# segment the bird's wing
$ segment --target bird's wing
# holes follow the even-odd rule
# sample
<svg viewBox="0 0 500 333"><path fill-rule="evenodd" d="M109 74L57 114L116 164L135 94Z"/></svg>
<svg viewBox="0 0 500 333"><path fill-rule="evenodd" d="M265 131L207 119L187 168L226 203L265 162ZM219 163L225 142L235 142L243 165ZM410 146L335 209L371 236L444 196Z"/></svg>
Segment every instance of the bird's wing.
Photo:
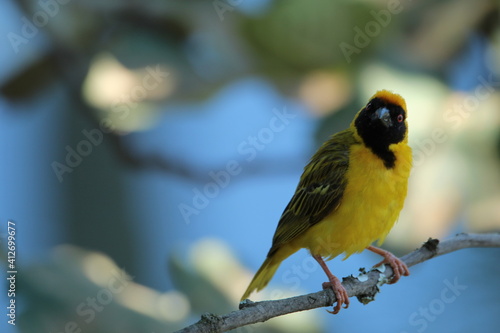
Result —
<svg viewBox="0 0 500 333"><path fill-rule="evenodd" d="M292 240L323 219L340 205L347 182L346 173L349 166L349 147L356 142L351 132L347 130L335 135L320 148L306 167L294 195L282 214L273 239L273 244L269 252L268 256L272 255L278 248Z"/></svg>

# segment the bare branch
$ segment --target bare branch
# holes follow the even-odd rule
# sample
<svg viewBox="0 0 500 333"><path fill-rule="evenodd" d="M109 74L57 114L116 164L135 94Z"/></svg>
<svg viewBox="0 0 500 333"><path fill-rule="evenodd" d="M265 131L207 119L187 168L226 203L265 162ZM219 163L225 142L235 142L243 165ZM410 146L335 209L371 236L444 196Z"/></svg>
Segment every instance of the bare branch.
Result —
<svg viewBox="0 0 500 333"><path fill-rule="evenodd" d="M257 302L246 300L240 304L240 310L223 315L203 314L201 320L194 324L178 331L175 333L214 332L222 332L258 322L263 322L275 317L295 312L333 305L336 300L334 293L330 288L315 293L277 300ZM478 234L469 234L461 233L450 239L441 242L431 238L418 249L400 258L409 266L412 266L438 256L462 249L474 247L500 247L500 233ZM371 270L357 277L349 276L344 278L342 283L350 297L356 296L360 302L365 303L371 302L379 291L379 287L389 281L393 274L392 267L385 265L376 269Z"/></svg>

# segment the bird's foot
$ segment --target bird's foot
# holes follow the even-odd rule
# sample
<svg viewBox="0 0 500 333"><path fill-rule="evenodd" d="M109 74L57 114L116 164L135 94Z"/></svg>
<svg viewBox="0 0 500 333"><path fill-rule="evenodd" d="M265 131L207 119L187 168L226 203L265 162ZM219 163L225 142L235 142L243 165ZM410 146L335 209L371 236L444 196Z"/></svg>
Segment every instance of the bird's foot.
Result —
<svg viewBox="0 0 500 333"><path fill-rule="evenodd" d="M332 314L337 314L340 310L343 304L344 308L348 308L350 303L348 294L346 290L341 283L337 277L330 275L329 278L329 282L324 282L322 285L323 289L331 288L336 296L336 301L337 305L333 309L334 311L326 310Z"/></svg>
<svg viewBox="0 0 500 333"><path fill-rule="evenodd" d="M373 267L378 267L384 264L390 265L393 270L394 274L392 278L388 284L394 284L399 280L402 275L409 276L410 274L409 270L406 264L400 259L391 253L387 251L377 248L373 247L369 247L368 249L384 257L384 259Z"/></svg>

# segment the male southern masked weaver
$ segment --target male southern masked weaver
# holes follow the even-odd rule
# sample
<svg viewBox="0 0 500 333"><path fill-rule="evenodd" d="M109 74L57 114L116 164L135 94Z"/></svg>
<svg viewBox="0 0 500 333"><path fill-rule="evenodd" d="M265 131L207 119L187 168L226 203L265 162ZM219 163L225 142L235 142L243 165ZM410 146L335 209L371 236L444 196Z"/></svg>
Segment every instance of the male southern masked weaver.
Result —
<svg viewBox="0 0 500 333"><path fill-rule="evenodd" d="M403 206L407 191L407 185L412 162L412 152L408 144L408 135L407 112L405 100L399 95L386 90L381 90L371 97L368 103L355 116L348 129L335 134L320 147L306 166L294 194L279 220L267 258L257 272L244 294L242 300L248 297L252 291L263 289L269 282L283 260L302 248L306 248L323 269L330 281L323 283L323 288L332 288L338 301L332 313L338 313L344 303L346 309L349 304L348 294L336 276L331 273L324 260L330 260L341 254L345 255L344 259L365 249L375 252L385 258L377 266L387 263L393 268L394 274L391 283L397 282L401 275L410 275L407 266L399 259L389 252L371 245L376 240L381 244L395 223Z"/></svg>

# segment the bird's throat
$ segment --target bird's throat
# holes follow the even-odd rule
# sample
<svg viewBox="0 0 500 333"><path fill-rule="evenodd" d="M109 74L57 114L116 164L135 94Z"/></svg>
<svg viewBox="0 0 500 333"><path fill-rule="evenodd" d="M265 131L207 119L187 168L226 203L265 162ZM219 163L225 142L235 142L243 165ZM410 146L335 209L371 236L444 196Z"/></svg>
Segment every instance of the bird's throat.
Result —
<svg viewBox="0 0 500 333"><path fill-rule="evenodd" d="M396 160L396 156L394 152L386 146L371 145L371 146L365 143L370 150L379 158L383 161L384 165L387 169L393 169L395 166Z"/></svg>

